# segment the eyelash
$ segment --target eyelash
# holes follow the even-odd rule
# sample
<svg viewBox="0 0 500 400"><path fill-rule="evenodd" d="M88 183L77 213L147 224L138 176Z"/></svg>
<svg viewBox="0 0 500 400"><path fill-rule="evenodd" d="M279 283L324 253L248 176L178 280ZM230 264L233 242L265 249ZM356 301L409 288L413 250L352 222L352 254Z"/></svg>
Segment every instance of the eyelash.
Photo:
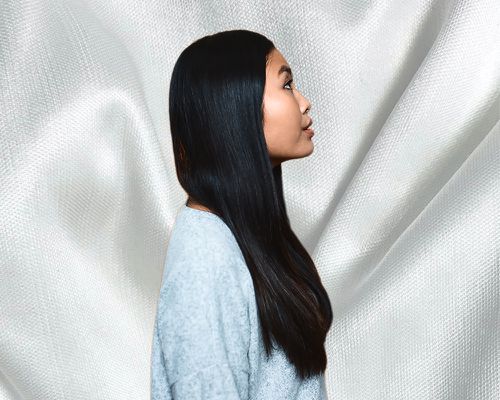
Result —
<svg viewBox="0 0 500 400"><path fill-rule="evenodd" d="M286 86L292 83L293 81L293 79L292 79L288 81L287 81L284 86ZM293 88L289 89L293 91Z"/></svg>

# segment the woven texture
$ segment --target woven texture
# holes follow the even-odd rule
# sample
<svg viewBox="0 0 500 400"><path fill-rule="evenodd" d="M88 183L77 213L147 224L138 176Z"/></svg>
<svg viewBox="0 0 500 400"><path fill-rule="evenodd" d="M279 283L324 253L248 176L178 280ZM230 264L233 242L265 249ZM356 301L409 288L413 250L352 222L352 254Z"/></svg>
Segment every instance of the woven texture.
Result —
<svg viewBox="0 0 500 400"><path fill-rule="evenodd" d="M308 158L283 163L284 188L292 227L312 255L331 298L334 319L326 344L329 359L325 379L329 399L356 400L491 400L500 399L500 47L500 8L497 0L329 1L169 1L1 0L0 13L0 399L89 400L147 399L149 395L149 367L154 318L168 240L176 211L186 198L176 179L168 125L168 86L172 68L181 50L201 36L223 30L242 28L260 32L271 38L292 67L297 88L312 102L315 150Z"/></svg>

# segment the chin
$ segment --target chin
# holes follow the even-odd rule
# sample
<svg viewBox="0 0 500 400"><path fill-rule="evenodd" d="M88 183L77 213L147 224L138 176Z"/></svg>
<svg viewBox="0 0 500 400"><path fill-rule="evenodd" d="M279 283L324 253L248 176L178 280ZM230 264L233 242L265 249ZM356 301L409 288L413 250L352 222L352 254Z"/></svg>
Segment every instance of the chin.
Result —
<svg viewBox="0 0 500 400"><path fill-rule="evenodd" d="M300 155L295 158L302 158L307 157L313 153L314 151L314 145L311 141L309 145L310 146L304 146L304 148Z"/></svg>

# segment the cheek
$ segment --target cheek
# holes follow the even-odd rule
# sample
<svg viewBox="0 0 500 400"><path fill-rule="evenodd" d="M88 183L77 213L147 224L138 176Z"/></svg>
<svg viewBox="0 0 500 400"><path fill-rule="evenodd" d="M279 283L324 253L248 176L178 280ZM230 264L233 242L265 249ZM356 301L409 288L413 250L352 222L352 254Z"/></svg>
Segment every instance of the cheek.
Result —
<svg viewBox="0 0 500 400"><path fill-rule="evenodd" d="M304 150L305 142L309 140L305 138L301 129L298 133L293 129L297 129L292 126L288 129L286 125L275 127L268 129L264 129L266 144L269 156L275 159L286 160L301 157L301 154ZM311 143L307 143L308 148Z"/></svg>
<svg viewBox="0 0 500 400"><path fill-rule="evenodd" d="M264 130L269 150L282 149L294 144L299 140L302 132L301 126L302 120L299 107L297 102L291 93L284 93L282 95L270 96L266 99L264 107L265 114L264 121Z"/></svg>

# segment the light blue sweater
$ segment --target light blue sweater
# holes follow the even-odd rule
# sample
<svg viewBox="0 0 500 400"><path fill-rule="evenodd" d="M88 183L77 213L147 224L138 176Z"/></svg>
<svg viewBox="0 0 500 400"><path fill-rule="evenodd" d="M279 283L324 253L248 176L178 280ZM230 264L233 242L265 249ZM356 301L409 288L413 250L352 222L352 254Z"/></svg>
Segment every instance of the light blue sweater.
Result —
<svg viewBox="0 0 500 400"><path fill-rule="evenodd" d="M267 361L262 340L252 279L240 249L231 231L221 218L212 213L195 209L183 204L177 214L168 245L154 328L151 359L151 399L158 400L174 399L179 400L235 400L239 399L264 400L326 400L324 374L301 380L279 346Z"/></svg>

